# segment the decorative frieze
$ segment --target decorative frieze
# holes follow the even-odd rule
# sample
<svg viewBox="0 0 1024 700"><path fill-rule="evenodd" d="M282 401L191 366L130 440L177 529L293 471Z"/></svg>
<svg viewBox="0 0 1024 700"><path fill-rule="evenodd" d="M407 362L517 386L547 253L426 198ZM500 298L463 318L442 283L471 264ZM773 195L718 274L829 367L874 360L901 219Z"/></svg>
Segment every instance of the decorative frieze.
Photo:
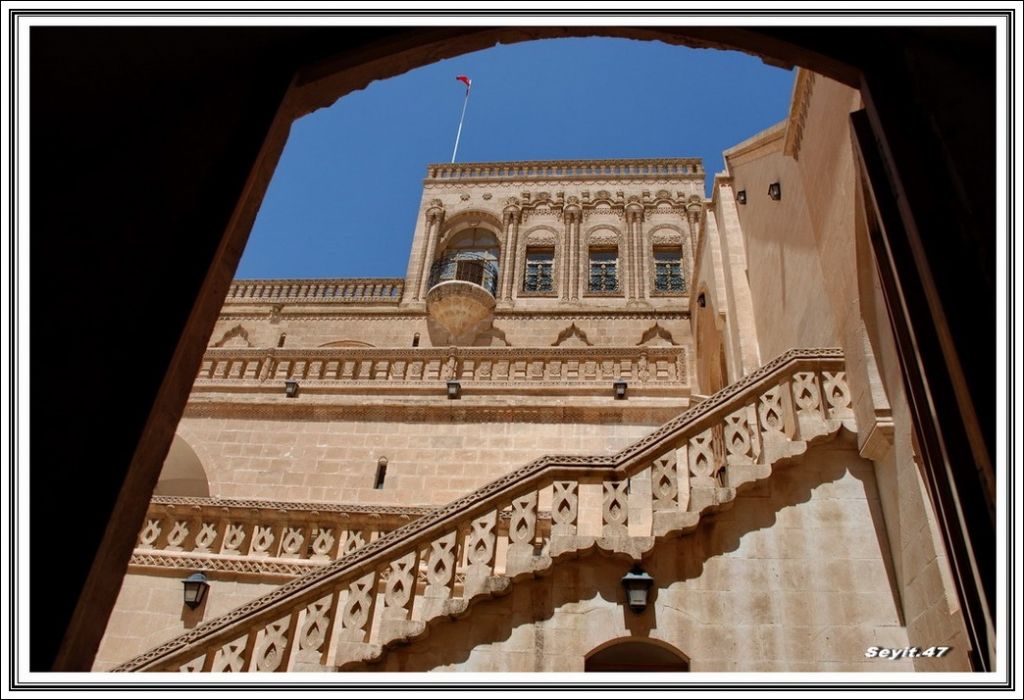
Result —
<svg viewBox="0 0 1024 700"><path fill-rule="evenodd" d="M233 384L277 385L286 380L299 380L305 386L329 387L333 385L355 384L394 385L403 387L442 382L454 377L470 382L515 384L541 381L556 384L577 384L588 381L606 382L621 378L634 382L660 382L687 385L685 347L620 347L480 348L452 347L448 348L342 348L288 349L211 348L205 354L196 384L197 391L209 385L229 386ZM589 362L598 369L589 376L578 369Z"/></svg>

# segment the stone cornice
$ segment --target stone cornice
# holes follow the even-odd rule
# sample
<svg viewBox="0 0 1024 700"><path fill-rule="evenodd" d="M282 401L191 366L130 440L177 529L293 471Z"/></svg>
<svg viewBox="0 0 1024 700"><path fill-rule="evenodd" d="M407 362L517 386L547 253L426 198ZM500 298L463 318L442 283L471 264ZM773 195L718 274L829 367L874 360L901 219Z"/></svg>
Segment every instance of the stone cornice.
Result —
<svg viewBox="0 0 1024 700"><path fill-rule="evenodd" d="M649 159L568 160L546 161L523 161L472 163L440 163L428 165L424 186L439 184L460 183L544 181L567 182L619 180L625 181L648 180L704 180L703 164L701 158L656 158Z"/></svg>
<svg viewBox="0 0 1024 700"><path fill-rule="evenodd" d="M788 117L783 151L785 155L798 159L804 129L815 79L815 73L802 68L798 68Z"/></svg>

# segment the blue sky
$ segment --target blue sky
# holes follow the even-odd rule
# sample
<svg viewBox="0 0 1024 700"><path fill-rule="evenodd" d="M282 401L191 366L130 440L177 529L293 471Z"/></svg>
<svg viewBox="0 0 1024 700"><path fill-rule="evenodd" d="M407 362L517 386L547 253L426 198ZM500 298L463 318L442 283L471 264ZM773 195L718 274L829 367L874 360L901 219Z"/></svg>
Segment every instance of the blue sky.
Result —
<svg viewBox="0 0 1024 700"><path fill-rule="evenodd" d="M427 163L450 161L465 88L454 76L468 74L474 81L458 153L458 162L639 157L702 157L708 174L722 170L722 151L786 117L794 75L741 53L676 47L656 42L593 38L546 40L501 46L445 60L369 86L295 122L235 276L239 278L403 277Z"/></svg>

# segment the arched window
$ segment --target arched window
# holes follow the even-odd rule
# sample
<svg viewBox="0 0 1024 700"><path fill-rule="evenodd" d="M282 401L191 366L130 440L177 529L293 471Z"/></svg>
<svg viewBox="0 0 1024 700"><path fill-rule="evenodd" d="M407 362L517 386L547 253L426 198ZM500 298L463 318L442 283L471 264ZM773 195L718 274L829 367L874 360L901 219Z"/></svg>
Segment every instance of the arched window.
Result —
<svg viewBox="0 0 1024 700"><path fill-rule="evenodd" d="M604 645L589 653L585 660L584 672L689 672L689 659L684 655L665 643L652 640L631 638Z"/></svg>
<svg viewBox="0 0 1024 700"><path fill-rule="evenodd" d="M655 268L655 291L666 293L683 293L686 289L685 282L682 271L682 246L655 246L653 252Z"/></svg>
<svg viewBox="0 0 1024 700"><path fill-rule="evenodd" d="M456 255L475 254L494 262L498 262L500 251L499 244L494 234L484 228L467 229L455 235L445 246L445 253Z"/></svg>
<svg viewBox="0 0 1024 700"><path fill-rule="evenodd" d="M531 246L526 249L523 291L528 292L552 292L554 288L553 283L554 247Z"/></svg>
<svg viewBox="0 0 1024 700"><path fill-rule="evenodd" d="M614 292L619 290L618 269L618 248L614 246L591 246L589 253L589 292Z"/></svg>
<svg viewBox="0 0 1024 700"><path fill-rule="evenodd" d="M433 265L431 275L431 286L440 282L455 280L468 281L482 286L493 294L496 294L500 248L496 235L485 229L477 228L463 231L456 234L446 243L440 257Z"/></svg>

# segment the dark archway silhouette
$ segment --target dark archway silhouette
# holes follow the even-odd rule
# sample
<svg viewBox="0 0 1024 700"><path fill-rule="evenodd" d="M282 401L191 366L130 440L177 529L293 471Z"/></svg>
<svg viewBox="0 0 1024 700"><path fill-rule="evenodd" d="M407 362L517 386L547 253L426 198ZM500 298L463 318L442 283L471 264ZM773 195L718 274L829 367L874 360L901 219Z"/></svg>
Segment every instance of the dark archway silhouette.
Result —
<svg viewBox="0 0 1024 700"><path fill-rule="evenodd" d="M52 631L32 636L31 669L89 670L154 487L233 273L294 119L374 81L438 60L504 43L543 38L601 35L656 40L682 46L741 50L783 67L799 65L860 89L865 102L864 127L885 166L873 189L892 195L900 208L885 213L879 240L900 236L891 267L893 326L912 340L917 354L902 358L911 401L928 396L937 410L916 413L935 499L948 504L953 489L942 473L944 457L972 530L958 530L955 514L939 514L954 564L974 556L981 577L960 601L976 622L994 590L993 536L984 481L995 452L994 348L995 246L995 34L990 27L909 28L777 27L526 27L383 28L309 27L53 27L32 28L32 237L47 244L33 251L31 270L33 319L62 317L72 337L95 338L93 314L66 314L69 289L102 300L106 325L131 329L141 352L118 358L118 372L131 378L111 393L105 372L84 373L78 385L91 404L69 421L63 402L33 402L33 473L47 476L32 480L31 528L38 541L58 541L68 520L77 526L76 557L55 558L41 548L31 553L32 582L62 580L66 595L33 599L32 628ZM63 345L32 344L33 395L60 396L65 376L48 370L67 361ZM98 341L75 349L82 367L109 367L111 348ZM81 469L80 447L101 436L108 449L103 469ZM956 281L970 278L976 293L964 298ZM61 425L64 439L55 442L48 432ZM969 576L960 574L960 586L971 588Z"/></svg>
<svg viewBox="0 0 1024 700"><path fill-rule="evenodd" d="M584 672L688 672L690 668L689 659L680 652L666 643L651 639L631 637L617 640L604 644L586 655L584 667Z"/></svg>

